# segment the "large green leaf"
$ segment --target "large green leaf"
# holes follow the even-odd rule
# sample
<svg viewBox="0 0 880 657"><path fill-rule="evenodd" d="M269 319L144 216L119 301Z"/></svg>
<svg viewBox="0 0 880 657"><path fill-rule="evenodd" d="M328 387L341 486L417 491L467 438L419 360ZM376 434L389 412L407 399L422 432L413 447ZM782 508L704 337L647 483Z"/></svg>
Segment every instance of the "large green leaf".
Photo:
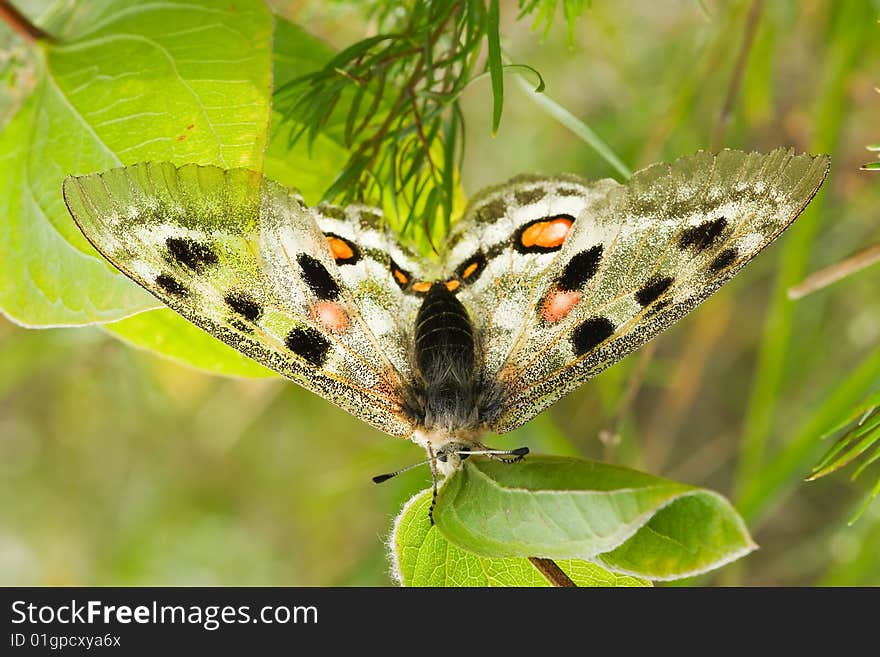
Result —
<svg viewBox="0 0 880 657"><path fill-rule="evenodd" d="M197 368L220 374L247 377L273 376L273 373L166 309L160 309L105 326L107 331L133 345L152 351ZM278 112L272 112L267 148L263 160L263 171L267 177L299 190L310 205L318 203L329 182L346 160L347 150L327 134L320 134L310 149L304 140L290 147L289 135L296 122L283 122ZM334 54L331 48L295 25L277 18L273 41L273 76L276 84L318 68Z"/></svg>
<svg viewBox="0 0 880 657"><path fill-rule="evenodd" d="M38 85L33 95L0 137L0 190L4 205L0 228L0 309L12 319L28 326L78 325L116 320L159 304L100 259L70 219L61 197L61 183L66 174L90 172L151 159L261 168L270 110L272 17L261 0L202 0L197 3L141 3L136 0L117 0L82 10L93 15L89 21L77 20L78 33L67 32L63 41L43 45Z"/></svg>
<svg viewBox="0 0 880 657"><path fill-rule="evenodd" d="M677 579L710 570L749 553L755 546L741 518L727 501L718 494L621 467L573 458L532 456L514 467L490 460L466 461L462 470L447 481L439 495L435 516L438 528L450 542L474 554L493 557L545 557L555 559L581 559L597 561L614 570L654 579Z"/></svg>
<svg viewBox="0 0 880 657"><path fill-rule="evenodd" d="M435 526L431 526L428 515L432 492L428 490L415 495L405 506L398 517L394 527L391 544L394 573L402 585L411 586L549 586L549 581L525 558L488 558L471 554L449 543ZM615 574L591 562L572 560L561 560L556 563L578 586L597 587L647 586L651 583L634 577Z"/></svg>
<svg viewBox="0 0 880 657"><path fill-rule="evenodd" d="M170 309L163 308L146 313L141 313L120 321L102 326L109 333L134 346L154 352L177 362L222 375L245 377L273 377L277 375L250 358L226 345L193 324L185 320Z"/></svg>

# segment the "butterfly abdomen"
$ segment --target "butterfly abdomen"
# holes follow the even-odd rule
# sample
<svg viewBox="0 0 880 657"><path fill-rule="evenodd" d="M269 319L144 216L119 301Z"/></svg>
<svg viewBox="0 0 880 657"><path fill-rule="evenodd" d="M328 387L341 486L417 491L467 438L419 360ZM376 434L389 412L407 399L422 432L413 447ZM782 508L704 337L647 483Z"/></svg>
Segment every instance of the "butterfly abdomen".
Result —
<svg viewBox="0 0 880 657"><path fill-rule="evenodd" d="M465 428L474 422L476 415L476 379L477 375L474 328L466 309L445 284L437 282L433 284L426 294L416 317L414 340L414 358L419 377L419 388L416 392L421 407L419 420L428 428Z"/></svg>

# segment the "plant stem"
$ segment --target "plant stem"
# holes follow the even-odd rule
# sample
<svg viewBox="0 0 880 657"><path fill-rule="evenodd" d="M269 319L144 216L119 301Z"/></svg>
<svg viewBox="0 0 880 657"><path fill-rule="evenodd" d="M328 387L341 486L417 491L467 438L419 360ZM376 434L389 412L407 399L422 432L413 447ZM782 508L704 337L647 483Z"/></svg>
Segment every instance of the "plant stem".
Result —
<svg viewBox="0 0 880 657"><path fill-rule="evenodd" d="M533 566L555 587L576 587L577 585L561 569L552 559L533 557L527 558Z"/></svg>
<svg viewBox="0 0 880 657"><path fill-rule="evenodd" d="M733 74L730 80L727 92L715 129L711 143L711 151L718 151L722 146L727 126L730 120L734 105L741 85L742 79L757 29L763 5L763 0L753 0L747 17L744 35Z"/></svg>
<svg viewBox="0 0 880 657"><path fill-rule="evenodd" d="M517 74L515 80L531 100L544 109L546 113L571 131L591 147L625 179L632 177L632 172L606 143L586 124L542 92L536 92L530 83L524 76Z"/></svg>
<svg viewBox="0 0 880 657"><path fill-rule="evenodd" d="M823 289L836 282L880 261L880 244L875 244L829 266L809 275L799 284L788 289L788 299L796 300L814 292Z"/></svg>
<svg viewBox="0 0 880 657"><path fill-rule="evenodd" d="M33 24L23 15L7 0L0 0L0 18L4 22L14 31L28 41L33 43L38 40L49 39L48 34Z"/></svg>

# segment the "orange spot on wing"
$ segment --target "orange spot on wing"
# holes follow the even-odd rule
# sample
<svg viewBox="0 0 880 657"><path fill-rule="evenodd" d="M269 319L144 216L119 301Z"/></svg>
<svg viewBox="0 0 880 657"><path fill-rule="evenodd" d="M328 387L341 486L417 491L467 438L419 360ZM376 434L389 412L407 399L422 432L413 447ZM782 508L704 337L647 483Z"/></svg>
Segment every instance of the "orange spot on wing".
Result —
<svg viewBox="0 0 880 657"><path fill-rule="evenodd" d="M425 281L415 283L412 287L412 290L418 293L426 293L431 289L432 283Z"/></svg>
<svg viewBox="0 0 880 657"><path fill-rule="evenodd" d="M355 253L349 244L339 238L332 236L327 236L328 243L332 254L335 260L348 260L354 257Z"/></svg>
<svg viewBox="0 0 880 657"><path fill-rule="evenodd" d="M462 278L468 278L477 270L479 266L479 262L474 262L467 267L462 273Z"/></svg>
<svg viewBox="0 0 880 657"><path fill-rule="evenodd" d="M460 286L460 281L453 279L446 282L445 284L447 288L450 292L455 292Z"/></svg>
<svg viewBox="0 0 880 657"><path fill-rule="evenodd" d="M554 290L546 297L541 309L541 315L545 322L550 323L555 323L565 318L580 301L583 295L578 291L564 291Z"/></svg>
<svg viewBox="0 0 880 657"><path fill-rule="evenodd" d="M571 219L566 217L559 217L535 223L524 230L520 238L521 245L526 248L536 247L547 248L553 248L561 246L572 225Z"/></svg>
<svg viewBox="0 0 880 657"><path fill-rule="evenodd" d="M404 272L399 269L392 269L392 273L395 278L401 285L405 285L410 281Z"/></svg>
<svg viewBox="0 0 880 657"><path fill-rule="evenodd" d="M338 303L331 301L320 301L311 308L311 316L323 326L328 329L337 333L341 333L345 331L348 325L348 317L346 312Z"/></svg>

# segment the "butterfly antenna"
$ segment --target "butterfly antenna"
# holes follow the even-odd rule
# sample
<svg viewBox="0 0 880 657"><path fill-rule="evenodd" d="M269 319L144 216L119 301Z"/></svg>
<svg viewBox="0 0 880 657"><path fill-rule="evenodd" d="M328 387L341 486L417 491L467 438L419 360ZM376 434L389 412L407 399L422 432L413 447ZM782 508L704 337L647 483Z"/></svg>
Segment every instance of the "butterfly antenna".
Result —
<svg viewBox="0 0 880 657"><path fill-rule="evenodd" d="M372 481L376 484L382 483L400 474L426 464L430 462L430 459L426 459L402 468L390 473L382 474L372 477Z"/></svg>

